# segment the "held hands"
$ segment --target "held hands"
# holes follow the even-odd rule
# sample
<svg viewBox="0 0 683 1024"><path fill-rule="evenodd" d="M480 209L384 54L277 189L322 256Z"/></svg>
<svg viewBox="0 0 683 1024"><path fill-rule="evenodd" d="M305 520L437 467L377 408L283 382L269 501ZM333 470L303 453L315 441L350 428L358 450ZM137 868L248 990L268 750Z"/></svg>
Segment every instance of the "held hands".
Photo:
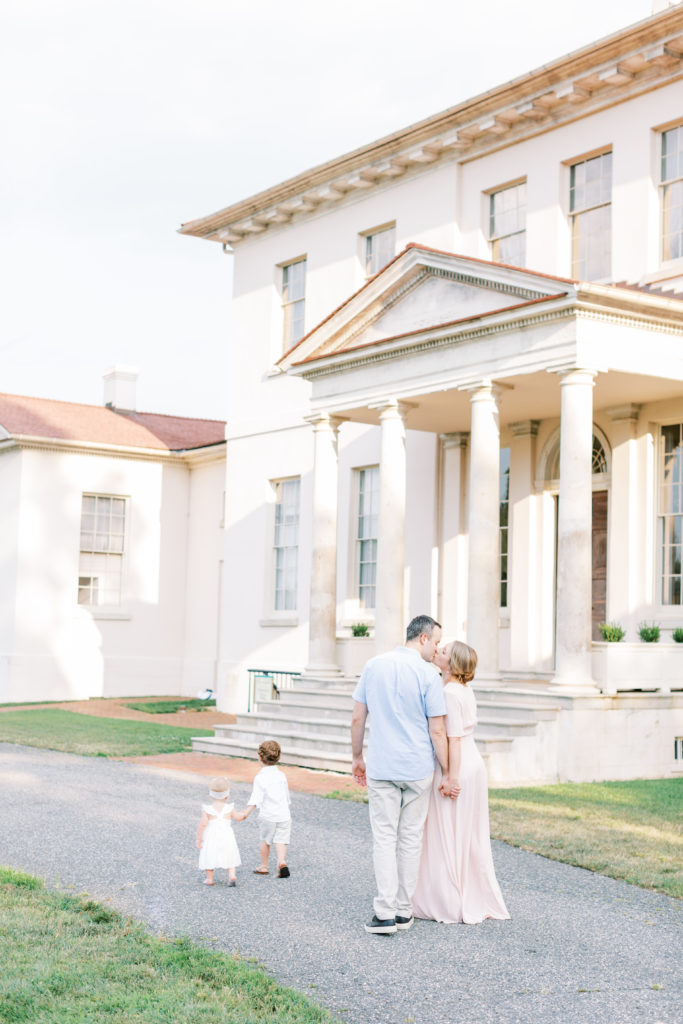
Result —
<svg viewBox="0 0 683 1024"><path fill-rule="evenodd" d="M457 779L452 779L448 776L444 776L439 786L439 791L443 797L456 800L461 791L461 787Z"/></svg>

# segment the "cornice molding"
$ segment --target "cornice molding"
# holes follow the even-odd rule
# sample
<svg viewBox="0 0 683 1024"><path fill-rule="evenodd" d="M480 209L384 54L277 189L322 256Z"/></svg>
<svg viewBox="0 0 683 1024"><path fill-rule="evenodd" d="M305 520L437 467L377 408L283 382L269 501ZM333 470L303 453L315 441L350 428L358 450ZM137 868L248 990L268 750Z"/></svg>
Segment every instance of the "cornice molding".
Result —
<svg viewBox="0 0 683 1024"><path fill-rule="evenodd" d="M461 163L547 131L683 78L683 8L676 6L529 73L359 149L317 167L211 215L183 224L179 232L233 246L251 237L376 190L402 176L418 174L440 162L451 161Z"/></svg>
<svg viewBox="0 0 683 1024"><path fill-rule="evenodd" d="M120 446L56 439L50 439L16 434L0 440L0 455L9 450L37 450L62 454L74 454L88 456L172 464L185 463L189 467L214 461L222 461L225 457L226 441L203 448L179 451L160 450L140 448L125 448Z"/></svg>

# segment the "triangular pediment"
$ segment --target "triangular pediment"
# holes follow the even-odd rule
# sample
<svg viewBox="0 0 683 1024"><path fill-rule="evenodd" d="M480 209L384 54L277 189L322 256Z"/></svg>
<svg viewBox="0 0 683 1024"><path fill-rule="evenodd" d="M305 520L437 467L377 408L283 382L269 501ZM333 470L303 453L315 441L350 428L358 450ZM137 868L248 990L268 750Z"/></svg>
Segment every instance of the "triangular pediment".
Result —
<svg viewBox="0 0 683 1024"><path fill-rule="evenodd" d="M411 245L370 281L309 333L280 362L281 368L301 373L301 367L315 361L394 341L398 344L415 335L514 310L550 297L567 294L574 287L572 282L494 263L468 258Z"/></svg>

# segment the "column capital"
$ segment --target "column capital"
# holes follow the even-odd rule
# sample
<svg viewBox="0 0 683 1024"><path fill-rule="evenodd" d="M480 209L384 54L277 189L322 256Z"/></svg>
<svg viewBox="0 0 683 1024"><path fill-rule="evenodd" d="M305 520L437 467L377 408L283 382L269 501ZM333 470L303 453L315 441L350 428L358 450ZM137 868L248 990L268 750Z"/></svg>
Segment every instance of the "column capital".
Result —
<svg viewBox="0 0 683 1024"><path fill-rule="evenodd" d="M463 449L468 448L470 436L469 432L460 431L458 432L443 433L439 435L439 439L444 449L450 449L459 448Z"/></svg>
<svg viewBox="0 0 683 1024"><path fill-rule="evenodd" d="M476 382L461 386L458 390L469 393L471 403L479 402L492 401L497 405L500 397L503 391L512 389L512 386L502 384L488 379L483 379Z"/></svg>
<svg viewBox="0 0 683 1024"><path fill-rule="evenodd" d="M622 421L636 422L638 418L641 407L639 403L624 403L624 404L607 408L605 411L613 422L624 422Z"/></svg>
<svg viewBox="0 0 683 1024"><path fill-rule="evenodd" d="M509 425L514 437L537 437L539 426L540 421L536 420L526 420L510 423Z"/></svg>
<svg viewBox="0 0 683 1024"><path fill-rule="evenodd" d="M574 365L567 365L554 368L548 371L555 374L560 377L560 386L589 384L594 387L595 379L598 374L597 370L581 367Z"/></svg>
<svg viewBox="0 0 683 1024"><path fill-rule="evenodd" d="M303 417L305 421L313 426L314 430L322 430L329 429L336 432L342 423L346 421L345 417L338 416L324 412L312 413Z"/></svg>
<svg viewBox="0 0 683 1024"><path fill-rule="evenodd" d="M413 409L417 407L416 403L409 402L393 398L390 398L379 402L370 404L368 407L378 411L380 420L387 418L392 418L396 417L404 420L409 412Z"/></svg>

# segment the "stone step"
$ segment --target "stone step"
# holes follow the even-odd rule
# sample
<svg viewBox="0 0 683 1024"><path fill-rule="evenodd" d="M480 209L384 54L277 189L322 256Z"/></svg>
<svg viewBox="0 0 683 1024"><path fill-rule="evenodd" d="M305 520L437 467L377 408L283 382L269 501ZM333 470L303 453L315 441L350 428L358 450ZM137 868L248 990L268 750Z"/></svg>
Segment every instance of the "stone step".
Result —
<svg viewBox="0 0 683 1024"><path fill-rule="evenodd" d="M533 702L514 701L514 703L481 698L477 697L477 707L479 718L491 714L500 718L508 718L520 720L545 721L554 719L562 709L560 705L540 704Z"/></svg>
<svg viewBox="0 0 683 1024"><path fill-rule="evenodd" d="M352 704L344 707L330 707L323 704L314 704L280 700L278 701L260 702L255 709L257 713L275 716L295 716L302 720L306 718L314 718L339 721L349 724L352 711Z"/></svg>
<svg viewBox="0 0 683 1024"><path fill-rule="evenodd" d="M304 768L315 768L322 771L332 771L347 775L351 773L351 754L342 754L338 750L312 751L306 746L285 746L280 760L281 764L294 765ZM193 741L193 750L203 754L218 754L230 758L246 758L251 761L256 761L254 743L244 742L244 735L235 736L194 736ZM514 740L511 736L486 736L482 735L475 738L480 755L487 761L492 757L505 758Z"/></svg>
<svg viewBox="0 0 683 1024"><path fill-rule="evenodd" d="M256 713L244 714L237 714L235 724L241 728L259 728L263 734L277 736L286 731L293 728L315 735L328 736L348 737L350 733L350 714L344 718L302 716L295 714L287 714L283 708L280 714L274 713L274 708L270 711L264 711L262 704L260 710ZM231 725L215 727L217 735L220 730L230 729Z"/></svg>
<svg viewBox="0 0 683 1024"><path fill-rule="evenodd" d="M265 730L261 722L257 718L244 725L233 724L215 726L216 737L235 739L251 750L251 756L255 757L259 744L266 738L276 738L283 750L305 749L315 752L325 751L351 758L351 739L349 730L344 730L345 735L329 735L307 729L307 723L287 722L276 730Z"/></svg>
<svg viewBox="0 0 683 1024"><path fill-rule="evenodd" d="M307 749L298 749L292 748L282 752L280 763L349 775L351 770L350 757L346 756L337 757L332 753L311 752ZM228 757L237 757L255 760L254 749L252 745L245 746L240 740L226 737L199 737L192 740L193 751L222 755Z"/></svg>
<svg viewBox="0 0 683 1024"><path fill-rule="evenodd" d="M260 729L263 733L276 737L292 729L312 735L335 736L348 738L350 729L351 713L334 712L345 717L320 717L316 707L316 716L292 714L289 708L277 708L277 702L273 702L273 707L267 710L261 705L259 711L237 715L237 727L248 729ZM533 734L536 728L536 720L529 718L516 719L506 716L485 713L479 716L478 729L491 736L513 736ZM216 734L220 735L231 729L232 725L216 726Z"/></svg>
<svg viewBox="0 0 683 1024"><path fill-rule="evenodd" d="M353 693L358 681L356 678L352 678L341 676L321 679L317 679L310 677L293 677L291 687L285 688L288 690L308 690L312 689L319 690L337 690L343 692Z"/></svg>
<svg viewBox="0 0 683 1024"><path fill-rule="evenodd" d="M545 692L541 690L514 688L507 686L503 687L477 686L475 681L473 687L478 704L485 699L505 704L530 704L540 707L548 707L558 710L571 706L572 697L564 697L560 694Z"/></svg>
<svg viewBox="0 0 683 1024"><path fill-rule="evenodd" d="M280 704L285 705L290 703L303 704L313 707L318 706L347 710L352 710L353 704L351 694L331 688L323 691L312 689L282 690L280 694Z"/></svg>

